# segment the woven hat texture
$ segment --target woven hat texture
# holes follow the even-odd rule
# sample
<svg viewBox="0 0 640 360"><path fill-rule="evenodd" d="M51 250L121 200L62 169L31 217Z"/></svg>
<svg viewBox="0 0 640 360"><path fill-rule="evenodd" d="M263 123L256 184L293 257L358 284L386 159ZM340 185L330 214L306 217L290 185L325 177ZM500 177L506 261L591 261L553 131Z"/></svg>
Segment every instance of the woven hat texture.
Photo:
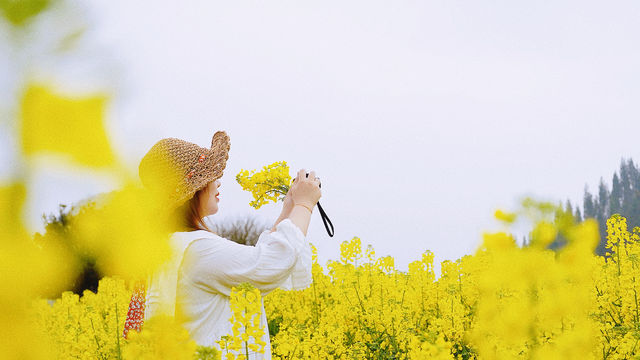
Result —
<svg viewBox="0 0 640 360"><path fill-rule="evenodd" d="M179 206L189 199L199 190L205 187L209 182L214 181L222 177L228 158L228 153L230 149L230 137L223 131L218 131L213 136L210 148L204 148L192 143L177 138L167 138L157 141L142 159L139 166L139 176L145 188L157 193L175 207Z"/></svg>

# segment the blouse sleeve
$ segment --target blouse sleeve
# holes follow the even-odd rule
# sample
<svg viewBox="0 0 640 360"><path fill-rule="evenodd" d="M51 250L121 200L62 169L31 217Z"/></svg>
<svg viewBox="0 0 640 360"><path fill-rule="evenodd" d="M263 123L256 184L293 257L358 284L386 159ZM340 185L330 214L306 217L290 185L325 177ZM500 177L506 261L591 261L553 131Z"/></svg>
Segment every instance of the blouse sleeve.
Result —
<svg viewBox="0 0 640 360"><path fill-rule="evenodd" d="M286 289L293 288L305 288L311 284L311 253L310 246L301 230L289 219L285 219L278 224L274 232L265 231L261 233L255 246L245 246L223 238L209 238L196 240L189 245L185 251L181 269L183 277L187 277L198 287L206 291L219 293L229 296L231 288L243 282L249 282L259 289L263 295L281 286Z"/></svg>

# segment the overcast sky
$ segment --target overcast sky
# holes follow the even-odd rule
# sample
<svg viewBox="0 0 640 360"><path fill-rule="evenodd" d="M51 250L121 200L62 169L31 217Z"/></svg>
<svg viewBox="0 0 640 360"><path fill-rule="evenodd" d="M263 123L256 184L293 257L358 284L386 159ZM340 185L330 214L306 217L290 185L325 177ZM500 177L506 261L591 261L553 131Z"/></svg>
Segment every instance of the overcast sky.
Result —
<svg viewBox="0 0 640 360"><path fill-rule="evenodd" d="M622 157L640 160L640 41L640 4L636 1L332 1L236 1L142 2L99 0L85 6L80 16L89 30L74 59L62 65L32 63L35 68L52 69L68 83L104 87L113 93L108 122L113 142L134 171L146 151L162 137L176 137L208 147L214 131L225 130L231 137L231 153L222 182L220 211L212 220L252 213L273 221L280 208L272 204L257 211L249 207L250 196L234 180L240 169L255 169L276 161L287 160L294 174L299 168L314 169L323 181L321 202L336 228L335 237L328 238L319 215L314 213L308 237L319 249L321 263L339 257L339 242L357 236L374 246L378 255L392 255L401 270L428 248L436 254L436 262L475 252L483 231L500 229L492 217L496 208L514 209L522 196L531 195L544 200L581 202L585 183L594 189L602 175L608 184ZM40 225L40 215L114 186L107 178L85 172L73 175L66 169L42 166L34 174L27 215L35 229ZM4 72L16 84L20 78Z"/></svg>

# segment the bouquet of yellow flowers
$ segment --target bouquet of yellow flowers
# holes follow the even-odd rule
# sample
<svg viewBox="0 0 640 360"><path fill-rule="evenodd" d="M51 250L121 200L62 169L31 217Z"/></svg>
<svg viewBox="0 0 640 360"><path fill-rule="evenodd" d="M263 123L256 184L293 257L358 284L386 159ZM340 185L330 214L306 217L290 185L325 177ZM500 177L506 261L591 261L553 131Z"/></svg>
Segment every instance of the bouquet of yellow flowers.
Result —
<svg viewBox="0 0 640 360"><path fill-rule="evenodd" d="M236 179L243 189L252 193L253 199L249 204L257 210L263 205L280 200L283 200L289 189L292 179L289 173L289 167L285 161L280 161L263 167L261 171L251 170L253 171L242 170L236 175Z"/></svg>

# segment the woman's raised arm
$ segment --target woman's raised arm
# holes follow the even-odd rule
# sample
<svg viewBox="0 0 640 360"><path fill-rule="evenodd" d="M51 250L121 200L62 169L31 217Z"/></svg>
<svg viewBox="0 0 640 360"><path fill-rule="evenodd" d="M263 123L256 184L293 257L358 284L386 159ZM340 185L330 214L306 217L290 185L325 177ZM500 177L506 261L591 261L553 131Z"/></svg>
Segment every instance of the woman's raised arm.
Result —
<svg viewBox="0 0 640 360"><path fill-rule="evenodd" d="M219 293L229 296L231 288L245 282L250 282L264 294L284 285L296 269L302 265L310 275L311 261L311 249L300 229L289 220L285 218L277 227L277 231L273 232L265 231L261 234L255 246L247 246L219 237L196 240L186 249L181 270L184 278L206 291ZM311 276L303 277L296 275L293 280L298 283L293 284L293 288L303 288L311 284Z"/></svg>

